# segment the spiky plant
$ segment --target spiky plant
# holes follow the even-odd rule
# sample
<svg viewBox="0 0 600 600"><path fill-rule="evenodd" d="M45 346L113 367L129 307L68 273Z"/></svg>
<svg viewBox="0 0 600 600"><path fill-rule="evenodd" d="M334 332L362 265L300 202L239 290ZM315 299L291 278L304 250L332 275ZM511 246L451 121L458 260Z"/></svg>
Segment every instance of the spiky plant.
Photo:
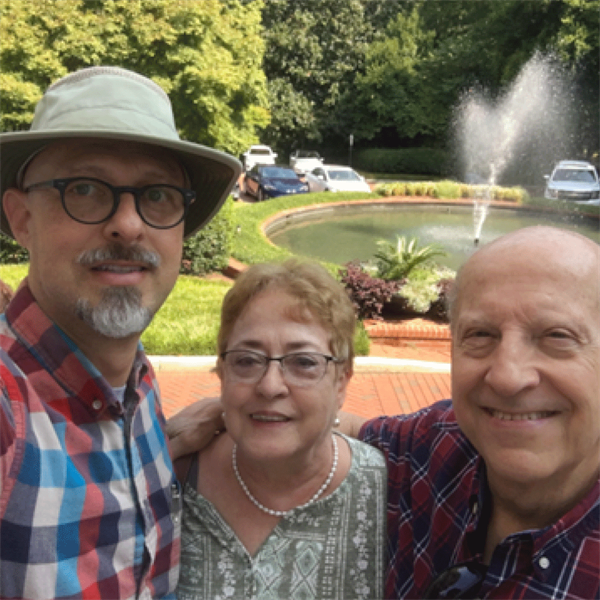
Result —
<svg viewBox="0 0 600 600"><path fill-rule="evenodd" d="M411 271L417 266L429 261L437 256L445 256L446 254L442 247L436 244L431 244L418 248L418 240L416 237L409 239L403 236L398 236L396 245L386 240L380 240L376 242L380 249L375 254L378 277L387 280L401 280L407 278Z"/></svg>

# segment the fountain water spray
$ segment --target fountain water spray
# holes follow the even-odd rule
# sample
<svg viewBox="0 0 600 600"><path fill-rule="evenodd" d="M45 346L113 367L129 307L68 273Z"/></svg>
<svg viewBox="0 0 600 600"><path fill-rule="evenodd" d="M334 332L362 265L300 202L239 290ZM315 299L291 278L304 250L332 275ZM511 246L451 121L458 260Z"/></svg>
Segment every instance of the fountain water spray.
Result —
<svg viewBox="0 0 600 600"><path fill-rule="evenodd" d="M459 105L455 121L456 137L459 144L467 180L473 179L482 184L476 186L473 215L474 221L474 244L478 244L496 184L508 168L520 164L531 164L536 172L533 176L541 181L544 170L558 158L568 156L574 103L567 75L552 56L536 54L524 66L515 80L505 92L494 100L483 90L466 92Z"/></svg>

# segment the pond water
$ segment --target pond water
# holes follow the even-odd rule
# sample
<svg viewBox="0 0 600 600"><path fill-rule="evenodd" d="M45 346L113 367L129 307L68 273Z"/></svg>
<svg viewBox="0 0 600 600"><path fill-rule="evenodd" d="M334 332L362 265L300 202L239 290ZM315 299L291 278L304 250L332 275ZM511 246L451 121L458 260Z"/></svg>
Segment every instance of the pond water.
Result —
<svg viewBox="0 0 600 600"><path fill-rule="evenodd" d="M284 226L274 225L267 234L274 244L290 249L293 253L338 264L343 264L353 260L365 261L371 259L377 250L377 240L384 239L394 242L398 236L417 237L420 245L439 243L448 253L446 257L438 257L436 261L456 270L474 250L473 207L461 206L420 205L418 209L411 205L398 205L392 209L375 209L365 212L365 208L336 209L330 216L316 218L306 215L307 221L296 221ZM480 239L480 246L502 235L520 228L540 224L552 225L566 229L577 231L600 244L600 221L578 216L559 216L515 210L491 208L484 223Z"/></svg>

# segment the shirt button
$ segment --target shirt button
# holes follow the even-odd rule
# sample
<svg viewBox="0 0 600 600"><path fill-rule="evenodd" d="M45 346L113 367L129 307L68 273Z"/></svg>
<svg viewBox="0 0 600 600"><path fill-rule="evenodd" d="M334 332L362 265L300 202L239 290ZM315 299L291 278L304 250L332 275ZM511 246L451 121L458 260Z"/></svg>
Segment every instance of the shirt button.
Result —
<svg viewBox="0 0 600 600"><path fill-rule="evenodd" d="M538 562L539 566L543 569L545 569L549 568L550 564L550 560L546 557L544 556L540 558Z"/></svg>
<svg viewBox="0 0 600 600"><path fill-rule="evenodd" d="M102 408L103 404L101 400L97 399L93 401L92 406L95 410L99 410Z"/></svg>

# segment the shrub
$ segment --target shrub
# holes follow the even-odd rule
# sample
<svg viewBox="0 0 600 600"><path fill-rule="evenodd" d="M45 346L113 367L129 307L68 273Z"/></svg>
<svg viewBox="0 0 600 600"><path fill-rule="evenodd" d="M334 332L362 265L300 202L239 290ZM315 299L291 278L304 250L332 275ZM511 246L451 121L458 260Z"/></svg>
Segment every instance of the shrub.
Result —
<svg viewBox="0 0 600 600"><path fill-rule="evenodd" d="M341 281L344 285L350 297L357 312L358 319L382 319L382 310L385 304L391 300L392 296L401 286L401 282L395 281L386 281L382 279L373 277L364 271L364 269L357 262L352 262L345 265L345 270L340 270Z"/></svg>
<svg viewBox="0 0 600 600"><path fill-rule="evenodd" d="M354 350L356 356L368 356L370 352L370 339L362 321L358 319L357 323L354 336Z"/></svg>
<svg viewBox="0 0 600 600"><path fill-rule="evenodd" d="M374 255L377 260L376 265L378 276L386 280L401 280L408 277L411 271L416 267L429 261L436 256L443 256L447 253L440 246L432 244L418 248L418 238L413 238L408 241L406 237L398 236L396 245L386 240L380 240L376 242L380 249Z"/></svg>
<svg viewBox="0 0 600 600"><path fill-rule="evenodd" d="M231 237L233 229L232 221L233 201L230 196L217 214L207 225L191 238L185 239L180 273L191 275L202 275L216 271L221 271L227 266L232 244Z"/></svg>
<svg viewBox="0 0 600 600"><path fill-rule="evenodd" d="M437 282L436 286L437 288L438 297L432 302L426 315L437 320L448 322L449 320L448 304L450 292L454 283L454 278L443 278Z"/></svg>
<svg viewBox="0 0 600 600"><path fill-rule="evenodd" d="M440 182L436 183L433 193L433 197L440 198L456 199L461 197L461 188L460 184L454 181L445 180Z"/></svg>
<svg viewBox="0 0 600 600"><path fill-rule="evenodd" d="M447 154L444 150L429 148L415 148L389 149L376 148L361 150L354 154L354 167L364 171L375 173L406 173L418 175L429 175L438 176L443 175L447 161Z"/></svg>

